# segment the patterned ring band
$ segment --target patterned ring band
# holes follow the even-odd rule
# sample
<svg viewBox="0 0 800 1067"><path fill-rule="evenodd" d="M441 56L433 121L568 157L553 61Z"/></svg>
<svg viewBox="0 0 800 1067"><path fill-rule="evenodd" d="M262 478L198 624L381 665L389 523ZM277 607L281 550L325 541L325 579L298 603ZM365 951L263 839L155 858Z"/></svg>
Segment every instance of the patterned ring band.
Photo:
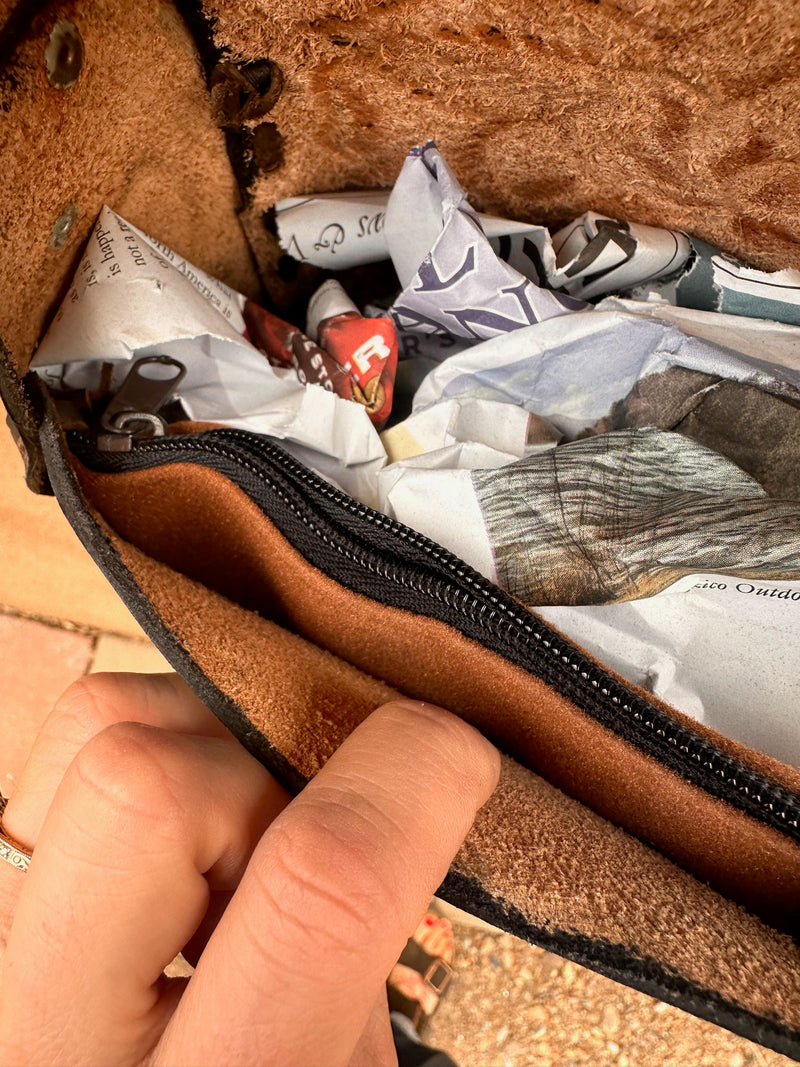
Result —
<svg viewBox="0 0 800 1067"><path fill-rule="evenodd" d="M20 845L5 835L2 828L2 816L8 801L6 797L0 794L0 860L4 861L21 871L25 872L30 868L31 854Z"/></svg>

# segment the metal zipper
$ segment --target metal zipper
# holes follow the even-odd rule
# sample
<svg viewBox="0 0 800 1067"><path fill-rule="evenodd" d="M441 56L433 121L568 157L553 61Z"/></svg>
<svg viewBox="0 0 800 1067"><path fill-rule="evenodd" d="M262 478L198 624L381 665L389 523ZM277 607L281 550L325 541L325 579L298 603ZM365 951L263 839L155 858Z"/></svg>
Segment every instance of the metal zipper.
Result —
<svg viewBox="0 0 800 1067"><path fill-rule="evenodd" d="M444 548L420 534L347 496L292 458L271 439L245 431L225 429L190 435L133 441L131 452L100 452L86 434L69 434L74 453L91 469L103 472L124 472L177 462L191 462L220 471L240 486L307 559L341 584L376 599L358 574L383 582L380 600L447 622L540 678L594 718L694 784L800 842L800 797L751 769L675 721L599 667L576 646Z"/></svg>
<svg viewBox="0 0 800 1067"><path fill-rule="evenodd" d="M130 451L134 440L165 436L166 422L158 413L173 395L186 373L185 366L169 356L155 355L137 359L131 368L122 385L112 397L100 419L100 431L97 437L97 446L100 450L113 451Z"/></svg>

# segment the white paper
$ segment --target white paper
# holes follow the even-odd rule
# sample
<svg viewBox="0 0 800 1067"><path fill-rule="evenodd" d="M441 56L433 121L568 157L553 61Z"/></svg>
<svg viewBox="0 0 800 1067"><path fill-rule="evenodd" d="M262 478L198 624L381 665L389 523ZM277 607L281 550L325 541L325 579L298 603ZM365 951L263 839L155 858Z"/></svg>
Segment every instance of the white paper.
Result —
<svg viewBox="0 0 800 1067"><path fill-rule="evenodd" d="M379 474L380 509L389 516L420 532L448 549L490 580L496 580L496 572L489 538L467 466L471 461L483 458L479 455L462 455L461 446L455 445L441 452L418 457L416 462L411 460L385 467ZM443 468L437 469L436 462L443 462Z"/></svg>
<svg viewBox="0 0 800 1067"><path fill-rule="evenodd" d="M553 235L552 242L556 258L556 269L548 275L550 285L587 300L606 293L625 291L653 279L669 275L681 269L688 259L691 249L689 239L681 232L614 220L590 210Z"/></svg>
<svg viewBox="0 0 800 1067"><path fill-rule="evenodd" d="M521 329L533 323L585 309L587 304L566 294L554 292L537 284L538 276L531 258L532 271L525 275L497 256L464 192L433 142L411 150L392 192L386 216L387 241L403 289L389 310L399 330L433 334L443 332L472 343Z"/></svg>
<svg viewBox="0 0 800 1067"><path fill-rule="evenodd" d="M683 578L655 597L613 605L537 608L537 613L624 677L728 737L800 769L800 707L797 678L798 634L800 630L800 582L748 580L716 574L697 574Z"/></svg>
<svg viewBox="0 0 800 1067"><path fill-rule="evenodd" d="M622 311L671 323L684 333L738 352L762 363L770 363L800 372L800 327L769 320L676 306L657 299L644 301L607 297L595 305L598 311Z"/></svg>
<svg viewBox="0 0 800 1067"><path fill-rule="evenodd" d="M311 295L306 314L306 336L315 342L319 341L318 331L321 324L328 319L347 314L360 314L359 310L339 282L335 279L328 279Z"/></svg>
<svg viewBox="0 0 800 1067"><path fill-rule="evenodd" d="M337 396L315 385L303 386L292 368L275 368L242 334L245 328L242 312L246 299L135 228L104 207L68 293L31 364L51 384L75 389L97 384L102 361L115 364L112 388L121 384L134 357L168 354L184 364L187 372L179 393L191 419L246 429L283 439L328 457L325 466L331 477L337 470L344 482L348 466L371 471L372 480L385 461L385 451L364 407Z"/></svg>
<svg viewBox="0 0 800 1067"><path fill-rule="evenodd" d="M390 462L434 451L458 443L472 442L480 444L505 457L505 463L524 456L531 417L524 409L515 405L466 398L459 400L447 400L413 414L381 435ZM554 432L553 443L558 439Z"/></svg>
<svg viewBox="0 0 800 1067"><path fill-rule="evenodd" d="M327 270L342 270L393 258L400 279L410 282L443 226L441 201L433 197L420 199L403 191L393 199L392 211L387 211L392 191L387 189L358 192L336 192L284 199L275 205L276 225L281 248L295 259ZM521 273L536 280L535 267L526 250L525 241L535 244L546 271L555 269L555 262L548 231L542 226L476 213L483 230L495 249Z"/></svg>
<svg viewBox="0 0 800 1067"><path fill-rule="evenodd" d="M384 218L389 195L389 190L370 190L361 192L337 192L284 199L275 205L275 219L281 247L294 259L327 269L338 270L388 259L388 251L384 231Z"/></svg>
<svg viewBox="0 0 800 1067"><path fill-rule="evenodd" d="M130 360L136 351L166 340L182 340L208 336L242 346L244 297L141 233L105 206L100 214L70 288L30 365L35 369L70 363L100 360Z"/></svg>
<svg viewBox="0 0 800 1067"><path fill-rule="evenodd" d="M515 403L548 419L567 436L572 438L607 414L615 402L625 397L639 379L674 365L747 383L780 395L796 395L800 387L800 368L741 353L685 334L669 323L630 312L593 310L580 314L563 316L497 337L459 353L438 365L423 381L414 399L414 412L445 399L470 397Z"/></svg>

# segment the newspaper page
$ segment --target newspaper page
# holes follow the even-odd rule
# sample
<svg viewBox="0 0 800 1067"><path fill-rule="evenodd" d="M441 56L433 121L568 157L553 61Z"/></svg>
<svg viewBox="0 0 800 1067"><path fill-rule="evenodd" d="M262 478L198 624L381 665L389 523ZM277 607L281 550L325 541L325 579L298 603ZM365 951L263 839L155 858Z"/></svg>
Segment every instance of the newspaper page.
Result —
<svg viewBox="0 0 800 1067"><path fill-rule="evenodd" d="M548 281L552 286L586 299L627 290L651 280L673 275L685 265L690 255L691 247L688 237L680 232L612 219L590 211L555 233L551 239L556 259L555 269L548 274Z"/></svg>
<svg viewBox="0 0 800 1067"><path fill-rule="evenodd" d="M560 445L494 469L452 471L434 467L436 453L384 468L379 477L383 510L444 545L622 674L701 721L764 752L800 767L800 738L793 662L800 608L800 501L771 499L756 482L722 456L678 434L647 430L612 433Z"/></svg>
<svg viewBox="0 0 800 1067"><path fill-rule="evenodd" d="M408 189L394 199L387 226L387 212L392 191L387 189L358 192L322 193L307 197L287 198L274 205L276 227L281 248L297 260L326 270L337 271L390 259L394 260L399 275L410 281L438 235L442 225L441 204L429 201L425 206L427 215L422 212ZM556 267L548 230L543 226L520 222L476 212L475 216L495 252L526 277L537 282Z"/></svg>
<svg viewBox="0 0 800 1067"><path fill-rule="evenodd" d="M610 217L590 210L552 234L535 222L508 220L474 212L433 141L412 149L393 189L320 194L283 200L274 207L280 246L294 258L332 271L392 258L402 289L407 289L441 236L454 209L471 218L499 260L536 285L583 301L608 295L625 295L644 301L654 298L677 306L800 325L800 270L786 269L768 273L749 266L697 238L678 231ZM405 322L397 315L401 332L447 334L473 342L474 334L454 326L445 303L439 304L435 330L426 316ZM453 238L444 241L439 254L449 265L450 273L436 272L436 286L468 264L449 253ZM461 295L463 308L480 307L479 291L467 285ZM470 232L456 221L453 232L463 241L462 254L469 248ZM532 303L538 320L547 316L548 298L542 297Z"/></svg>
<svg viewBox="0 0 800 1067"><path fill-rule="evenodd" d="M589 212L552 241L543 228L480 218L433 144L413 150L392 193L326 195L291 201L278 213L279 231L298 257L315 256L324 265L393 259L403 288L390 310L398 329L401 356L395 390L407 405L380 435L364 407L317 385L302 386L294 366L273 366L250 341L245 299L104 208L68 294L34 360L34 368L56 387L91 387L102 363L111 363L120 382L134 356L171 354L188 368L180 396L191 417L278 437L296 457L355 496L444 545L633 680L711 725L796 766L799 761L785 654L800 603L800 500L784 462L792 449L762 455L764 472L752 470L724 435L793 437L800 394L800 329L792 324L792 272L766 276L725 260L722 281L714 255L677 233L619 223ZM703 440L713 399L722 426L720 451ZM583 300L632 286L643 299L609 297L594 307ZM759 705L765 674L750 670L755 658L771 667L768 697ZM351 323L360 316L340 292L336 309ZM752 317L769 298L773 321ZM747 412L758 409L758 426L747 427Z"/></svg>
<svg viewBox="0 0 800 1067"><path fill-rule="evenodd" d="M245 335L245 298L128 223L108 208L103 209L69 290L31 364L55 388L95 387L104 361L114 365L112 388L121 384L134 357L168 354L185 365L187 372L179 390L181 400L191 419L247 429L284 440L289 448L295 445L326 458L326 474L344 487L373 499L374 478L387 459L380 438L365 408L316 385L303 386L293 368L274 368Z"/></svg>
<svg viewBox="0 0 800 1067"><path fill-rule="evenodd" d="M624 677L719 732L800 769L800 723L798 717L796 670L797 635L800 628L800 582L746 578L716 572L688 574L654 597L604 606L546 606L536 612Z"/></svg>
<svg viewBox="0 0 800 1067"><path fill-rule="evenodd" d="M630 295L644 301L654 296L676 305L745 317L764 319L800 326L800 271L793 269L765 272L748 266L693 236L690 240L691 254L684 267L678 274L634 288Z"/></svg>

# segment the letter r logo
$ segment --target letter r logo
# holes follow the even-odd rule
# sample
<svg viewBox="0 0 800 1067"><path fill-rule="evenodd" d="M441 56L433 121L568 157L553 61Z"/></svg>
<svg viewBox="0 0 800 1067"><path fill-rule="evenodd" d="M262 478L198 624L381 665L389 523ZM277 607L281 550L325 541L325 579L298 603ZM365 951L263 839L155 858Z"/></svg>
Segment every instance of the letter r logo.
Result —
<svg viewBox="0 0 800 1067"><path fill-rule="evenodd" d="M352 359L359 373L365 374L369 372L372 360L376 358L387 359L391 353L389 348L380 334L376 334L361 345L353 354Z"/></svg>

